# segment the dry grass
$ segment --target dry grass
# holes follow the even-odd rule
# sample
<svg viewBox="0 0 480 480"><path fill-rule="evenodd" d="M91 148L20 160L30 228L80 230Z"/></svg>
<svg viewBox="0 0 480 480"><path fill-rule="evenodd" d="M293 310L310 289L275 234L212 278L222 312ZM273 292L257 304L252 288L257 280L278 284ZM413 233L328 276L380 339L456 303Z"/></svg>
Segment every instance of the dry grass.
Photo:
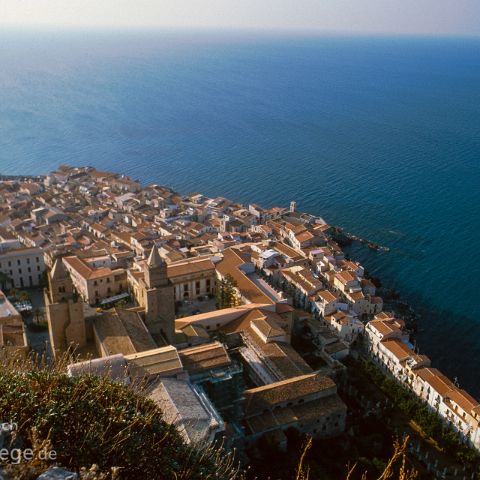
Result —
<svg viewBox="0 0 480 480"><path fill-rule="evenodd" d="M395 439L394 444L394 451L385 468L377 480L393 480L394 478L397 480L414 480L418 478L418 474L415 470L407 468L406 463L406 456L408 441L408 436L401 442ZM305 457L312 445L312 441L310 437L304 447L301 455L296 474L296 480L309 480L309 469L308 465L305 465ZM351 480L357 468L357 464L355 464L350 468L348 470L346 480ZM362 474L362 480L368 480L367 471Z"/></svg>

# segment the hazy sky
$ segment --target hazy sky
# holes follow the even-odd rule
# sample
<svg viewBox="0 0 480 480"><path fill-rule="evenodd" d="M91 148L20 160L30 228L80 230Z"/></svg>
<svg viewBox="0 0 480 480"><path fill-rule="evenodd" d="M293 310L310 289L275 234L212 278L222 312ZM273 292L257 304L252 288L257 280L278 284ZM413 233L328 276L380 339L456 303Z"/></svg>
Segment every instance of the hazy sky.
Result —
<svg viewBox="0 0 480 480"><path fill-rule="evenodd" d="M480 0L0 0L0 25L39 25L114 27L202 27L313 30L333 32L391 33L396 34L407 33L480 35Z"/></svg>

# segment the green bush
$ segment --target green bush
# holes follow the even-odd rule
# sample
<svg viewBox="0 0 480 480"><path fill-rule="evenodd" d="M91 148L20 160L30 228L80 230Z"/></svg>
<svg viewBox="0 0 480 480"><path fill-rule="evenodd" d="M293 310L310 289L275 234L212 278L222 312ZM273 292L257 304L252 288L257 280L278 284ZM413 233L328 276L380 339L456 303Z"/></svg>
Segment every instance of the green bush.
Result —
<svg viewBox="0 0 480 480"><path fill-rule="evenodd" d="M235 471L225 458L229 456L211 448L198 449L185 444L175 428L163 421L161 410L153 401L131 389L103 378L89 375L76 378L71 378L57 371L39 370L18 372L6 370L0 373L0 420L16 423L19 427L18 434L25 448L48 444L50 449L57 453L57 462L66 467L75 470L95 464L104 472L110 472L112 467L120 467L120 478L131 479L146 478L157 479L229 479L235 477Z"/></svg>

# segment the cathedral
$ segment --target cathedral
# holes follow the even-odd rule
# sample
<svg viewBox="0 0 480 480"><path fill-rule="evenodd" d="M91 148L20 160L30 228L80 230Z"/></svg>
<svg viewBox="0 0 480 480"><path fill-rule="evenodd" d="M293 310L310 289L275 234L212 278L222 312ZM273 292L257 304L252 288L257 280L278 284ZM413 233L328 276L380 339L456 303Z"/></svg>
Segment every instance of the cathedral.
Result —
<svg viewBox="0 0 480 480"><path fill-rule="evenodd" d="M174 288L167 275L167 265L161 258L156 247L154 245L144 268L144 278L139 280L137 290L136 300L145 310L145 323L151 334L156 339L163 337L167 343L173 343L175 331L175 313Z"/></svg>

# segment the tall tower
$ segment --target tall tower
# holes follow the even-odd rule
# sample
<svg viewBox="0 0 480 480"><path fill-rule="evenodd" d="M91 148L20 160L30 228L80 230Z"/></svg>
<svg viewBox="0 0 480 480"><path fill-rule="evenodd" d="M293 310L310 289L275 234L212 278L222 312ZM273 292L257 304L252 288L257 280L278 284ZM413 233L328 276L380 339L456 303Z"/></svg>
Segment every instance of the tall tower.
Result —
<svg viewBox="0 0 480 480"><path fill-rule="evenodd" d="M174 339L175 329L175 313L174 288L168 279L166 263L162 260L155 245L154 245L147 261L145 272L145 280L146 288L144 293L145 297L144 303L146 312L146 324L152 335L157 340L159 336L163 336L167 342L172 343Z"/></svg>
<svg viewBox="0 0 480 480"><path fill-rule="evenodd" d="M61 258L55 260L55 263L48 275L49 289L44 291L45 307L48 324L50 342L54 356L59 353L64 352L71 347L83 347L87 343L85 322L83 308L83 303L74 297L73 285L70 276L66 271Z"/></svg>
<svg viewBox="0 0 480 480"><path fill-rule="evenodd" d="M151 289L159 287L167 286L169 282L167 274L167 267L166 262L163 261L159 255L157 247L154 245L150 253L149 257L147 261L147 268L145 271L145 281L147 288Z"/></svg>
<svg viewBox="0 0 480 480"><path fill-rule="evenodd" d="M289 208L290 213L294 213L296 210L296 203L295 201L291 201L290 204L290 210Z"/></svg>
<svg viewBox="0 0 480 480"><path fill-rule="evenodd" d="M49 291L52 303L57 303L61 301L65 301L69 299L73 299L73 284L70 277L66 271L63 262L61 258L56 260L54 265L48 276L49 284Z"/></svg>

